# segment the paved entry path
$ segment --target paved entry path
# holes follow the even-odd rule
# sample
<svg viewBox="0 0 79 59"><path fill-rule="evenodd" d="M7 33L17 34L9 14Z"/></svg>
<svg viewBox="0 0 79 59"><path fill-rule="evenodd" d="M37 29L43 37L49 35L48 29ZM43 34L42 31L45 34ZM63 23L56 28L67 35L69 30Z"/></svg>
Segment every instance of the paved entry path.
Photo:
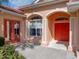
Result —
<svg viewBox="0 0 79 59"><path fill-rule="evenodd" d="M26 59L76 59L73 53L71 52L66 51L64 50L60 50L52 48L48 48L39 46L34 46L36 47L32 49L28 48L25 48L27 49L23 50L19 48L15 49L19 51L20 54L21 52L23 56L24 55Z"/></svg>

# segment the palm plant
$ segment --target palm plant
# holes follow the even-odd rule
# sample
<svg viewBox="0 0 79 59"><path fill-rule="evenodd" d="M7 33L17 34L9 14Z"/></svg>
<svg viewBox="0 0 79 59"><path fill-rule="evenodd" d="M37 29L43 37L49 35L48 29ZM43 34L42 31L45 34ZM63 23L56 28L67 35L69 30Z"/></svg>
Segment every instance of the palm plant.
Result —
<svg viewBox="0 0 79 59"><path fill-rule="evenodd" d="M15 51L15 47L12 45L5 45L2 47L0 47L0 59L25 59L25 57L20 54L19 53Z"/></svg>

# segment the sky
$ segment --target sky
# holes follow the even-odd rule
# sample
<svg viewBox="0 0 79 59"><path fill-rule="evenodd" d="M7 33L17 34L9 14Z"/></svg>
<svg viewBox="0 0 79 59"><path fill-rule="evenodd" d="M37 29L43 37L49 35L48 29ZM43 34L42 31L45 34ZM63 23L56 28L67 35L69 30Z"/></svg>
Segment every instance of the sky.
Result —
<svg viewBox="0 0 79 59"><path fill-rule="evenodd" d="M21 6L30 4L34 1L36 0L9 0L9 2L3 2L3 6L4 5L14 8L17 8Z"/></svg>

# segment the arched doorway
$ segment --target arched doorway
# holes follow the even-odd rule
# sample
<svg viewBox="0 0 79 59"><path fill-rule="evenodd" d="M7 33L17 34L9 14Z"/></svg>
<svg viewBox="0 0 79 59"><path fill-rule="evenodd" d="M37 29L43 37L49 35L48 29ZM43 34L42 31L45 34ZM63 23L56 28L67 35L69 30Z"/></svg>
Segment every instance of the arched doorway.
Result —
<svg viewBox="0 0 79 59"><path fill-rule="evenodd" d="M36 46L37 45L41 44L42 34L42 17L38 15L33 15L29 17L28 32L28 35L31 40L33 40L33 42Z"/></svg>
<svg viewBox="0 0 79 59"><path fill-rule="evenodd" d="M52 13L52 14L48 16L48 24L51 34L52 38L54 38L54 40L61 41L69 41L69 19L70 15L68 13L64 12L54 12L56 13Z"/></svg>

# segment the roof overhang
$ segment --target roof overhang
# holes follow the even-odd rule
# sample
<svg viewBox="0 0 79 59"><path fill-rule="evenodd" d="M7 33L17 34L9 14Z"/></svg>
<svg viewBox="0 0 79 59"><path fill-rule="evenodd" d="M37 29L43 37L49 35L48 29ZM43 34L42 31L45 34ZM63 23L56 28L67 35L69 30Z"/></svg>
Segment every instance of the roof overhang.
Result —
<svg viewBox="0 0 79 59"><path fill-rule="evenodd" d="M67 3L69 11L70 12L74 12L78 10L79 8L79 1L75 1L77 2L71 2Z"/></svg>
<svg viewBox="0 0 79 59"><path fill-rule="evenodd" d="M29 5L24 5L26 6L19 7L20 10L29 9L38 7L47 5L52 4L54 4L64 2L69 0L46 0L48 1L37 3Z"/></svg>
<svg viewBox="0 0 79 59"><path fill-rule="evenodd" d="M0 5L0 12L4 12L10 14L18 16L25 17L24 13L22 11L15 9L11 8L6 6Z"/></svg>
<svg viewBox="0 0 79 59"><path fill-rule="evenodd" d="M15 12L9 11L5 9L0 8L0 11L3 12L16 16L27 17L25 15L19 14Z"/></svg>

